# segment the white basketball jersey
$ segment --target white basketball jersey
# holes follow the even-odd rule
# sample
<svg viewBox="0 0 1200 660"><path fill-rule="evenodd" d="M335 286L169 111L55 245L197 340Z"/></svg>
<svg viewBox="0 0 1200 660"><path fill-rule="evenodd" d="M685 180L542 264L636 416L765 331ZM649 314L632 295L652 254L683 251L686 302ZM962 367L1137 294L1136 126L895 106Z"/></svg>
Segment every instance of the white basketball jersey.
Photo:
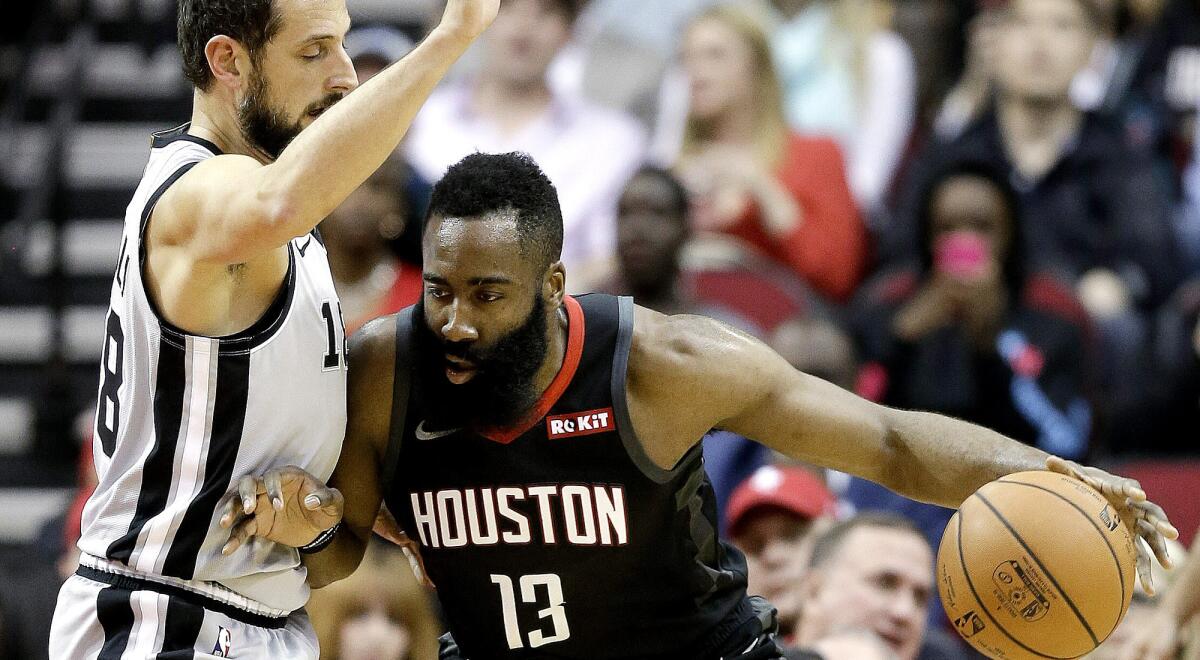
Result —
<svg viewBox="0 0 1200 660"><path fill-rule="evenodd" d="M272 306L254 326L236 335L216 338L191 335L172 326L158 314L143 282L144 233L152 208L167 188L196 164L221 152L211 143L186 133L186 125L154 136L148 165L126 213L123 241L111 293L101 371L94 449L99 484L84 510L80 543L85 563L150 576L238 602L249 598L248 607L288 612L303 606L309 594L296 550L257 539L225 558L219 553L229 534L219 527L218 501L246 474L260 475L275 466L296 465L327 481L338 459L346 423L346 371L344 327L325 250L316 232L290 240L287 278Z"/></svg>

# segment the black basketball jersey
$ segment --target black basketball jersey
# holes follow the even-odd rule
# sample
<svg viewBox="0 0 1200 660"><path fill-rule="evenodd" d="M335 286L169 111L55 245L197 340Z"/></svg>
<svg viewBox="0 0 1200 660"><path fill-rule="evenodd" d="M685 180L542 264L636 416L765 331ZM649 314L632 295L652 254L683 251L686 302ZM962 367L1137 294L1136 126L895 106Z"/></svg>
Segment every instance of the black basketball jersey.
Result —
<svg viewBox="0 0 1200 660"><path fill-rule="evenodd" d="M717 539L715 501L698 445L670 472L650 462L634 434L626 404L625 375L632 338L633 300L595 294L565 299L570 336L563 367L521 427L485 435L469 430L431 432L424 427L420 387L413 386L406 411L393 417L391 460L384 470L392 475L384 500L411 537L420 540L426 568L437 589L449 627L464 657L476 660L499 658L679 658L716 660L755 616L747 601L745 557ZM398 369L409 369L403 354L406 337L398 336Z"/></svg>

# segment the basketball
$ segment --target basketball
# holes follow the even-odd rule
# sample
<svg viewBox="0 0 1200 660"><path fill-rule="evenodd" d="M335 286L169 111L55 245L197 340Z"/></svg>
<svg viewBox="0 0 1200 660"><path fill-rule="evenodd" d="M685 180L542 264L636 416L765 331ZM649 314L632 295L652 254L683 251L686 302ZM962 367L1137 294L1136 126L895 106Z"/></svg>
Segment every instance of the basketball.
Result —
<svg viewBox="0 0 1200 660"><path fill-rule="evenodd" d="M1136 577L1135 541L1110 503L1097 491L1077 479L1046 471L1014 473L987 484L967 499L951 519L942 538L937 559L937 585L947 613L959 634L980 652L995 659L1076 658L1090 652L1111 634L1129 607Z"/></svg>

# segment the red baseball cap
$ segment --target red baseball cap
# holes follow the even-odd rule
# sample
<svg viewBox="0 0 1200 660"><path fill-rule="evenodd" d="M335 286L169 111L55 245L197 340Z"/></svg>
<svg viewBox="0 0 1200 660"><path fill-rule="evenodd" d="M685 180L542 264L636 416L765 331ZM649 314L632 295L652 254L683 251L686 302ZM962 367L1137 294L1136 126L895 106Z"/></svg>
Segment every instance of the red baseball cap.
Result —
<svg viewBox="0 0 1200 660"><path fill-rule="evenodd" d="M760 468L733 491L726 507L727 528L731 534L736 534L738 526L744 522L751 511L766 508L779 509L805 519L836 515L837 500L818 477L808 470L793 466L768 465Z"/></svg>

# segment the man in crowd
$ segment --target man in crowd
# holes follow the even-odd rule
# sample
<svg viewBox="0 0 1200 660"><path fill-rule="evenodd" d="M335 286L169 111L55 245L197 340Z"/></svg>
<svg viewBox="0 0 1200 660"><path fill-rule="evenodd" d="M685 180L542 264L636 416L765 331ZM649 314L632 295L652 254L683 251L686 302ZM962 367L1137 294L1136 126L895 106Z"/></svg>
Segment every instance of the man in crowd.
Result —
<svg viewBox="0 0 1200 660"><path fill-rule="evenodd" d="M530 154L558 189L564 224L564 262L572 273L572 286L587 291L607 269L615 251L615 215L617 200L627 181L642 162L646 139L643 131L632 118L595 106L581 98L562 95L548 85L547 72L559 51L567 44L581 3L576 0L512 0L504 4L493 28L483 40L479 69L469 79L437 90L418 116L406 142L407 157L424 179L438 181L450 165L474 151L489 153L520 151Z"/></svg>
<svg viewBox="0 0 1200 660"><path fill-rule="evenodd" d="M808 566L813 537L831 520L838 502L813 472L799 466L769 465L761 468L734 490L726 510L727 530L734 545L746 555L748 570L748 592L766 597L779 610L780 632L786 638L792 634L802 606L800 586Z"/></svg>

